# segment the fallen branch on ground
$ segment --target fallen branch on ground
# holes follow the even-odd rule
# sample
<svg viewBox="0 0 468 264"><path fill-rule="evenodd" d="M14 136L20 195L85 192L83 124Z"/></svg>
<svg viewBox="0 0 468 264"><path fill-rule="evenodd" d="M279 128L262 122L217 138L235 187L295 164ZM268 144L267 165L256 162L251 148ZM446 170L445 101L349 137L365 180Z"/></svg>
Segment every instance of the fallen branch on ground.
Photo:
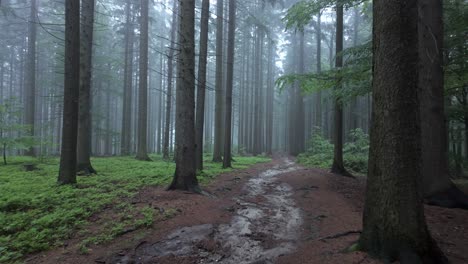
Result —
<svg viewBox="0 0 468 264"><path fill-rule="evenodd" d="M320 238L319 238L316 240L323 241L329 239L334 239L354 234L360 234L363 232L361 231L346 231L348 232L344 232L328 236Z"/></svg>

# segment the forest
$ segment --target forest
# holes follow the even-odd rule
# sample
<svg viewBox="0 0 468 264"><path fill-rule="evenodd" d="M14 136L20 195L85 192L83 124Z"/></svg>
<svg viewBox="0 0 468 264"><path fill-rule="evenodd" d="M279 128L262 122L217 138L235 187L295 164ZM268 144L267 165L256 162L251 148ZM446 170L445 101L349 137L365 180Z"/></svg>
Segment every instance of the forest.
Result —
<svg viewBox="0 0 468 264"><path fill-rule="evenodd" d="M468 51L468 2L462 0L43 0L0 0L0 263L158 263L167 264L224 263L228 264L375 263L431 264L468 263Z"/></svg>

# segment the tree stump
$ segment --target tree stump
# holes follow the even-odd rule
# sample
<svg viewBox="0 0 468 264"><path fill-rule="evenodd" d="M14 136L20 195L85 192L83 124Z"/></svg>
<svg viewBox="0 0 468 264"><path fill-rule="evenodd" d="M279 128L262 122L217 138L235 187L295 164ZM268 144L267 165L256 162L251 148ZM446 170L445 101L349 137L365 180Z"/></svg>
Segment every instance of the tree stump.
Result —
<svg viewBox="0 0 468 264"><path fill-rule="evenodd" d="M26 172L27 171L33 171L38 169L36 165L37 164L30 163L27 163L23 164L23 166Z"/></svg>

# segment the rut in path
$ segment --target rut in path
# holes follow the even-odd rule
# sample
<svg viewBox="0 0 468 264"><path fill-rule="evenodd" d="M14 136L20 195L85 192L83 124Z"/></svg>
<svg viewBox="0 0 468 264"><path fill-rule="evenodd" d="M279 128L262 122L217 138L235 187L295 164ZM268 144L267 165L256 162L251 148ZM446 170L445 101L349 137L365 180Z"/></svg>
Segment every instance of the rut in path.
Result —
<svg viewBox="0 0 468 264"><path fill-rule="evenodd" d="M278 176L298 170L294 163L287 159L283 159L281 164L252 177L246 184L243 189L242 195L234 198L238 206L229 224L214 225L208 224L186 227L175 230L164 239L153 244L145 243L138 246L132 254L114 257L112 263L155 263L158 259L166 257L191 257L197 263L272 263L279 256L290 253L295 249L295 245L300 233L300 228L303 222L300 210L292 198L293 191L290 185L278 181ZM252 200L263 201L253 203Z"/></svg>

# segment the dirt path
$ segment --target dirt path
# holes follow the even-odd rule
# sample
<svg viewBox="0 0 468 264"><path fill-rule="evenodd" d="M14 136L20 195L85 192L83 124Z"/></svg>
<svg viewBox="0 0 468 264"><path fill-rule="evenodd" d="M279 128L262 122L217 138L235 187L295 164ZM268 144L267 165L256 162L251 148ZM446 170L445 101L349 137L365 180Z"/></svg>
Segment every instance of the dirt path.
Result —
<svg viewBox="0 0 468 264"><path fill-rule="evenodd" d="M322 170L302 168L286 157L266 164L261 164L248 169L222 175L205 188L212 196L208 197L180 192L167 192L159 188L148 188L140 192L137 198L137 203L162 210L176 207L178 214L171 219L158 221L149 229L132 232L116 239L108 244L93 247L87 255L78 254L79 237L69 241L67 247L37 255L30 259L29 263L179 263L216 263L237 264L252 263L256 264L279 263L379 263L361 252L347 253L342 251L357 240L359 234L352 232L348 235L335 238L327 238L330 236L351 231L358 231L361 227L361 219L364 182L360 180L353 180L333 175ZM455 224L456 229L447 228L443 215L448 212L429 207L427 211L430 226L436 239L445 242L447 237L451 237L450 242L441 245L453 263L467 263L468 257L465 251L468 241L466 233L468 214L460 210L449 210L450 218Z"/></svg>
<svg viewBox="0 0 468 264"><path fill-rule="evenodd" d="M116 263L158 263L164 258L170 258L172 263L178 263L189 256L194 263L272 263L278 256L290 253L294 250L296 241L299 237L302 220L300 209L296 205L292 197L293 191L290 185L278 181L278 176L300 169L288 160L283 160L281 163L253 177L247 182L239 196L233 198L237 206L229 223L216 225L212 224L206 224L180 228L174 231L164 239L155 243L146 243L139 245L132 253L113 257L112 261Z"/></svg>

